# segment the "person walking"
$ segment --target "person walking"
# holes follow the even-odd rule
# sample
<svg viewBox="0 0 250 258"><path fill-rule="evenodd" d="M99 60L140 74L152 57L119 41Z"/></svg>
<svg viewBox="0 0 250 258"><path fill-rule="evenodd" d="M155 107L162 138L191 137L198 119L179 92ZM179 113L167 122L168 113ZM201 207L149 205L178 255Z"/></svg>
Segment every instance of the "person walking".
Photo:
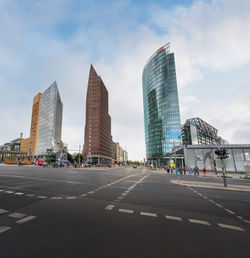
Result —
<svg viewBox="0 0 250 258"><path fill-rule="evenodd" d="M193 174L192 173L192 169L189 165L188 168L189 175Z"/></svg>
<svg viewBox="0 0 250 258"><path fill-rule="evenodd" d="M176 169L176 175L178 178L179 174L179 171L177 167L176 167L175 171Z"/></svg>
<svg viewBox="0 0 250 258"><path fill-rule="evenodd" d="M186 175L186 167L184 165L183 170L184 175Z"/></svg>

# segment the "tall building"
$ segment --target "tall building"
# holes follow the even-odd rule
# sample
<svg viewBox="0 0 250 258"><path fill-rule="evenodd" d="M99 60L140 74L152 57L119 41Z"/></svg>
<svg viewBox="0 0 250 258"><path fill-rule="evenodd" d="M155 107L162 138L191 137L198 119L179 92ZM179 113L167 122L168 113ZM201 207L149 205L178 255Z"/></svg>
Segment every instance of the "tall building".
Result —
<svg viewBox="0 0 250 258"><path fill-rule="evenodd" d="M41 102L41 98L42 94L40 93L38 93L33 99L32 114L31 118L30 137L23 139L21 137L21 150L22 152L26 152L29 156L36 156L37 154L38 136L39 128L40 112Z"/></svg>
<svg viewBox="0 0 250 258"><path fill-rule="evenodd" d="M39 125L39 129L38 144L37 151L38 155L42 155L47 153L48 151L54 153L58 153L60 150L61 141L62 125L62 120L63 106L58 89L56 82L53 82L51 86L42 94L41 99L40 118Z"/></svg>
<svg viewBox="0 0 250 258"><path fill-rule="evenodd" d="M100 76L96 72L92 65L91 65L89 74L89 78L87 91L86 106L86 111L85 132L83 153L83 157L85 161L93 164L107 164L111 163L112 159L112 147L111 124L111 118L108 112L108 92Z"/></svg>
<svg viewBox="0 0 250 258"><path fill-rule="evenodd" d="M146 157L149 163L152 163L157 166L169 164L170 160L170 153L173 147L181 145L181 126L179 106L177 86L175 64L174 53L170 53L170 42L156 51L147 62L144 68L142 77L143 91L144 117L145 140L146 146Z"/></svg>
<svg viewBox="0 0 250 258"><path fill-rule="evenodd" d="M37 156L46 155L48 149L50 153L58 153L61 149L62 115L63 107L57 85L55 81L52 84L43 94L39 93L33 98L33 102L31 122L30 133L30 137L23 139L21 136L21 141L20 152L26 152L28 156Z"/></svg>

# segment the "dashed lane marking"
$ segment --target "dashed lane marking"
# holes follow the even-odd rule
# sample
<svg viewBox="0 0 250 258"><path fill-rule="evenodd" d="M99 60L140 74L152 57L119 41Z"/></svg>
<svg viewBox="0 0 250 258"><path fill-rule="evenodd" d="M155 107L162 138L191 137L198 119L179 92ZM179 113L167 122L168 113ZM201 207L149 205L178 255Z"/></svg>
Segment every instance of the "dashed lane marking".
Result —
<svg viewBox="0 0 250 258"><path fill-rule="evenodd" d="M225 224L217 223L220 227L229 229L241 231L246 231L240 227L236 226L230 225Z"/></svg>
<svg viewBox="0 0 250 258"><path fill-rule="evenodd" d="M13 213L7 216L11 217L20 219L26 216L26 214L18 213Z"/></svg>
<svg viewBox="0 0 250 258"><path fill-rule="evenodd" d="M20 192L16 192L13 194L20 195L24 195L24 193Z"/></svg>
<svg viewBox="0 0 250 258"><path fill-rule="evenodd" d="M221 208L223 207L223 206L217 203L215 203L215 205Z"/></svg>
<svg viewBox="0 0 250 258"><path fill-rule="evenodd" d="M36 195L32 194L26 194L26 196L30 197L34 197Z"/></svg>
<svg viewBox="0 0 250 258"><path fill-rule="evenodd" d="M47 199L49 197L45 196L38 196L35 198L43 199Z"/></svg>
<svg viewBox="0 0 250 258"><path fill-rule="evenodd" d="M95 192L93 191L89 191L88 194L93 194Z"/></svg>
<svg viewBox="0 0 250 258"><path fill-rule="evenodd" d="M105 208L105 210L111 210L116 206L111 204L109 206L108 204Z"/></svg>
<svg viewBox="0 0 250 258"><path fill-rule="evenodd" d="M62 197L52 197L49 199L57 200L62 199Z"/></svg>
<svg viewBox="0 0 250 258"><path fill-rule="evenodd" d="M120 208L118 211L120 212L132 214L135 212L133 210L125 209Z"/></svg>
<svg viewBox="0 0 250 258"><path fill-rule="evenodd" d="M226 209L224 210L227 211L229 213L234 215L236 213L230 210Z"/></svg>
<svg viewBox="0 0 250 258"><path fill-rule="evenodd" d="M26 217L15 222L18 224L22 224L28 221L32 220L36 218L36 216L30 216Z"/></svg>
<svg viewBox="0 0 250 258"><path fill-rule="evenodd" d="M144 216L157 217L157 214L155 213L144 212L140 212L140 215Z"/></svg>
<svg viewBox="0 0 250 258"><path fill-rule="evenodd" d="M182 221L182 218L179 217L166 215L166 217L165 215L166 219L180 221Z"/></svg>
<svg viewBox="0 0 250 258"><path fill-rule="evenodd" d="M66 199L76 199L76 196L68 196L70 197L66 197Z"/></svg>
<svg viewBox="0 0 250 258"><path fill-rule="evenodd" d="M5 191L5 193L8 193L11 194L15 192L11 191Z"/></svg>
<svg viewBox="0 0 250 258"><path fill-rule="evenodd" d="M201 220L191 219L187 219L192 223L200 224L205 225L209 225L207 226L211 225L209 222Z"/></svg>
<svg viewBox="0 0 250 258"><path fill-rule="evenodd" d="M86 194L81 194L80 196L84 197L88 195Z"/></svg>
<svg viewBox="0 0 250 258"><path fill-rule="evenodd" d="M243 219L245 220L243 221L250 224L250 221L248 220Z"/></svg>
<svg viewBox="0 0 250 258"><path fill-rule="evenodd" d="M0 233L2 233L10 229L10 227L6 226L0 226Z"/></svg>
<svg viewBox="0 0 250 258"><path fill-rule="evenodd" d="M7 210L1 209L0 210L0 214L3 214L9 212Z"/></svg>

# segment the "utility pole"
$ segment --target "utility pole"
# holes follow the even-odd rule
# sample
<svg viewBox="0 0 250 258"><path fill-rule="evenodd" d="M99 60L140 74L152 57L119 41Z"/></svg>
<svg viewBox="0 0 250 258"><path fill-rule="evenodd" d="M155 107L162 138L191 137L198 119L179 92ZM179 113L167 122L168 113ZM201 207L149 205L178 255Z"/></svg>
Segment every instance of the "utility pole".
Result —
<svg viewBox="0 0 250 258"><path fill-rule="evenodd" d="M81 145L79 145L79 169L80 167L80 155Z"/></svg>

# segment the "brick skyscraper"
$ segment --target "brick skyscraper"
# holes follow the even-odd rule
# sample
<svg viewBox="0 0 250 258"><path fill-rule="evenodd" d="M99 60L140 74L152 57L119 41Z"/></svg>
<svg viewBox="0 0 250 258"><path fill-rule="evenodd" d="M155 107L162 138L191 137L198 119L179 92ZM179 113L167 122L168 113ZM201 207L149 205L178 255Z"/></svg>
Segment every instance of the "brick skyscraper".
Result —
<svg viewBox="0 0 250 258"><path fill-rule="evenodd" d="M89 75L86 103L86 113L84 146L83 151L83 159L87 162L94 164L107 164L111 163L112 159L112 147L111 124L111 118L108 112L108 92L100 76L98 76L95 70L91 64Z"/></svg>

